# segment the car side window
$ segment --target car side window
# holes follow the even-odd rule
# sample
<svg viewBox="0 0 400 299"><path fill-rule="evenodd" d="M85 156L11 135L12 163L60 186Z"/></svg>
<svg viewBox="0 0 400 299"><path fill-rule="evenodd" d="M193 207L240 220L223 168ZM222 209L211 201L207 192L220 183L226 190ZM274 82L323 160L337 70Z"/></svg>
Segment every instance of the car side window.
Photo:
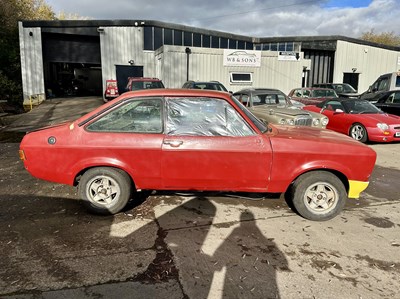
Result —
<svg viewBox="0 0 400 299"><path fill-rule="evenodd" d="M167 112L166 135L205 136L248 136L256 134L248 124L234 108L227 102L220 99L200 97L198 98L169 98L167 101Z"/></svg>
<svg viewBox="0 0 400 299"><path fill-rule="evenodd" d="M249 106L249 96L245 94L242 95L241 94L239 99L244 106Z"/></svg>
<svg viewBox="0 0 400 299"><path fill-rule="evenodd" d="M400 92L396 92L393 94L393 98L392 103L395 103L400 104Z"/></svg>
<svg viewBox="0 0 400 299"><path fill-rule="evenodd" d="M87 126L86 129L93 132L118 132L141 133L162 133L162 101L159 99L137 99L135 100L131 100L116 107Z"/></svg>
<svg viewBox="0 0 400 299"><path fill-rule="evenodd" d="M382 79L379 83L377 89L378 87L378 91L386 90L387 88L389 79L387 78L382 78Z"/></svg>
<svg viewBox="0 0 400 299"><path fill-rule="evenodd" d="M324 108L329 111L336 111L336 109L342 109L340 110L344 111L344 108L342 104L338 101L329 101L325 104Z"/></svg>

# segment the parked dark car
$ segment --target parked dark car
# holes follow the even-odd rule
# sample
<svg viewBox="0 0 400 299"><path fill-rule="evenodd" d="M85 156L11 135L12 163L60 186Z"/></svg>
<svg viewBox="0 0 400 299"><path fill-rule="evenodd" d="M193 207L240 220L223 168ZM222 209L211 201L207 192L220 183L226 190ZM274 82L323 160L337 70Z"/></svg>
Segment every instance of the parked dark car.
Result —
<svg viewBox="0 0 400 299"><path fill-rule="evenodd" d="M384 74L380 76L379 77L368 89L368 90L361 94L360 98L365 100L372 101L376 100L376 97L383 93L388 92L394 90L400 90L400 72L391 72L393 73Z"/></svg>
<svg viewBox="0 0 400 299"><path fill-rule="evenodd" d="M356 98L360 95L359 94L350 84L344 83L320 83L316 84L313 84L313 87L326 88L334 89L338 96L341 97L352 98Z"/></svg>
<svg viewBox="0 0 400 299"><path fill-rule="evenodd" d="M217 81L206 81L208 82L202 81L188 81L183 84L182 88L193 89L199 89L214 90L228 92L228 91L225 86L221 83Z"/></svg>
<svg viewBox="0 0 400 299"><path fill-rule="evenodd" d="M374 98L370 99L372 103L383 111L387 113L396 115L400 116L400 90L395 90L397 91L391 91L385 92L378 94L376 94Z"/></svg>

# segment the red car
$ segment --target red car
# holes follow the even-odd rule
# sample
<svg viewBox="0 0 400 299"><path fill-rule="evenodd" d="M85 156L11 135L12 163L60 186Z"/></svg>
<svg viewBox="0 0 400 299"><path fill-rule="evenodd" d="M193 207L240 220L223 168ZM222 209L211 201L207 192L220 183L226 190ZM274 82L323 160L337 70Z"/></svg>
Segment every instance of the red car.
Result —
<svg viewBox="0 0 400 299"><path fill-rule="evenodd" d="M400 141L400 117L385 113L369 102L365 100L349 98L339 98L327 100L316 105L306 106L302 109L321 113L325 115L329 118L329 122L326 128L348 135L356 140L364 143L368 141L375 142L387 142Z"/></svg>
<svg viewBox="0 0 400 299"><path fill-rule="evenodd" d="M297 88L292 90L291 90L289 94L289 97L294 100L302 103L306 105L314 105L319 103L328 99L332 99L337 98L339 97L333 89L325 88Z"/></svg>
<svg viewBox="0 0 400 299"><path fill-rule="evenodd" d="M153 89L125 93L118 98L107 103L75 121L28 133L20 143L20 156L27 170L37 178L64 184L78 185L79 194L90 211L103 214L113 214L121 211L137 190L207 190L280 193L285 192L299 214L311 220L327 220L337 215L343 207L347 197L356 198L366 188L375 163L376 154L371 148L335 132L315 128L266 125L260 121L234 97L224 92L190 89ZM330 149L329 154L324 153L326 148Z"/></svg>
<svg viewBox="0 0 400 299"><path fill-rule="evenodd" d="M157 78L139 77L128 77L128 82L126 86L126 91L132 91L144 89L146 89L165 88L164 85L161 80Z"/></svg>

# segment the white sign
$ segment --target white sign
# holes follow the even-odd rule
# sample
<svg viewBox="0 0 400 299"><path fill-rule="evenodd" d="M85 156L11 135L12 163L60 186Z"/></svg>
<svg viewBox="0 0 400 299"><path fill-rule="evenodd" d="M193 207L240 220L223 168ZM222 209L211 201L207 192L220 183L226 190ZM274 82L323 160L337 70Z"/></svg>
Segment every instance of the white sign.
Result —
<svg viewBox="0 0 400 299"><path fill-rule="evenodd" d="M398 60L397 64L400 65L400 56L398 56Z"/></svg>
<svg viewBox="0 0 400 299"><path fill-rule="evenodd" d="M285 61L296 61L300 60L300 53L291 51L281 51L278 56L278 60Z"/></svg>
<svg viewBox="0 0 400 299"><path fill-rule="evenodd" d="M245 50L236 50L224 49L224 58L223 65L226 66L239 66L260 67L261 65L261 51Z"/></svg>

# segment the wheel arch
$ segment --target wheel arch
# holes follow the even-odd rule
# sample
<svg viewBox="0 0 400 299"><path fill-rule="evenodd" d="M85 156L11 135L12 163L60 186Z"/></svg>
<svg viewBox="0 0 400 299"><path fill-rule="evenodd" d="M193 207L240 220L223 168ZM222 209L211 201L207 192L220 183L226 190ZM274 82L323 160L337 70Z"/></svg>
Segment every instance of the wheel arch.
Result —
<svg viewBox="0 0 400 299"><path fill-rule="evenodd" d="M313 169L309 169L303 172L298 174L291 182L288 187L285 193L289 192L291 189L294 183L298 178L307 173L325 171L333 174L339 178L339 179L343 184L346 190L347 194L349 193L349 187L350 189L349 181L346 175L338 170L326 168L317 168Z"/></svg>
<svg viewBox="0 0 400 299"><path fill-rule="evenodd" d="M347 132L347 136L350 136L351 138L351 129L354 127L352 126L358 125L362 125L360 126L364 127L366 135L366 142L369 141L369 137L368 126L360 121L359 120L355 120L357 121L352 122L348 128Z"/></svg>
<svg viewBox="0 0 400 299"><path fill-rule="evenodd" d="M125 172L129 177L131 181L132 185L132 186L135 190L136 188L135 182L131 173L131 172L121 165L117 164L103 163L102 164L98 164L88 165L86 167L82 167L79 171L77 171L74 177L73 186L77 186L79 183L80 179L84 173L91 169L96 168L111 168L119 170Z"/></svg>

